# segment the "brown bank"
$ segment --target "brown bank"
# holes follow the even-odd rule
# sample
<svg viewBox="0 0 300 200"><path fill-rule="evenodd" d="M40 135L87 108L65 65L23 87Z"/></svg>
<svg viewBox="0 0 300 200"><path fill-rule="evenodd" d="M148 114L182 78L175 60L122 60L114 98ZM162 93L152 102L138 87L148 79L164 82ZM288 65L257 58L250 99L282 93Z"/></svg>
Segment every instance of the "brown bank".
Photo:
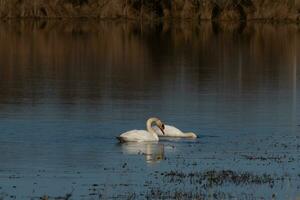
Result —
<svg viewBox="0 0 300 200"><path fill-rule="evenodd" d="M0 14L1 18L85 18L119 18L143 20L168 19L183 19L200 20L204 19L209 20L254 20L258 19L271 20L286 20L297 21L300 19L299 15L300 11L300 0L0 0Z"/></svg>

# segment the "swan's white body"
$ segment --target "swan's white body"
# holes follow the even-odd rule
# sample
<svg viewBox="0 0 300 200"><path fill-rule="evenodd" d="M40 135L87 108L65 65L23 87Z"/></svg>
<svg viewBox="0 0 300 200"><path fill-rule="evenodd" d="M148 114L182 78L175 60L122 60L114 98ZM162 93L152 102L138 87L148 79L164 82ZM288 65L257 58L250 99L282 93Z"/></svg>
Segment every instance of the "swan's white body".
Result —
<svg viewBox="0 0 300 200"><path fill-rule="evenodd" d="M163 125L161 121L159 119L155 118L151 118L149 119L148 119L146 124L147 130L134 130L128 131L122 134L118 137L116 138L121 142L152 142L159 141L159 138L157 134L152 127L153 122L154 123L162 129L163 129ZM157 127L157 129L161 129L160 128Z"/></svg>
<svg viewBox="0 0 300 200"><path fill-rule="evenodd" d="M144 130L130 130L132 131L128 131L120 135L118 139L122 142L142 142L146 141L149 142L154 141L159 141L157 134L153 134L148 131Z"/></svg>
<svg viewBox="0 0 300 200"><path fill-rule="evenodd" d="M156 132L159 137L172 137L189 138L197 138L197 135L191 132L189 132L185 133L180 130L177 128L173 126L167 125L165 125L164 132L164 134L162 133L158 127L154 126L153 128L155 132Z"/></svg>

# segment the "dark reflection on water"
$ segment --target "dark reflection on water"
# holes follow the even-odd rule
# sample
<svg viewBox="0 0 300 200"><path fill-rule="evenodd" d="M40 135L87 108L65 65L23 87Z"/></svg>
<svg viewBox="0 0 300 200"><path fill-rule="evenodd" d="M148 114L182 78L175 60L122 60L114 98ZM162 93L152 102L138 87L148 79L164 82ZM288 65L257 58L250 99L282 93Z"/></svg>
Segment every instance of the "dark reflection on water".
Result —
<svg viewBox="0 0 300 200"><path fill-rule="evenodd" d="M60 185L71 185L73 178L77 183L77 195L86 194L85 185L90 185L94 183L113 185L119 181L144 183L148 179L142 176L155 170L182 170L221 169L225 168L263 172L267 170L258 163L242 159L240 154L286 154L295 156L295 162L283 162L279 167L276 162L268 167L275 173L296 175L294 170L299 163L298 147L295 143L299 142L298 133L299 109L297 105L299 26L294 24L270 24L256 23L240 24L232 23L220 24L203 22L199 24L183 22L177 23L167 22L154 24L114 21L9 21L0 23L0 149L2 153L0 169L4 190L8 193L15 193L9 189L12 183L22 188L24 183L31 184L36 181L43 186L36 194L28 194L33 188L28 186L19 191L19 195L30 196L45 194L60 195L67 192L69 188L59 189ZM167 123L171 123L187 131L192 131L200 134L200 139L193 141L172 140L150 145L135 144L127 145L115 145L116 141L114 137L126 130L145 127L145 120L151 116L158 116ZM34 179L40 169L48 171L41 177L48 177L49 182L43 182L43 178ZM7 177L16 174L23 178L12 181ZM267 198L273 191L267 193L262 189L259 194ZM282 197L286 197L287 188L283 186ZM118 189L119 193L133 188ZM134 188L138 191L144 191L148 188ZM191 165L198 162L203 164L201 166ZM236 164L236 160L241 158L240 164ZM285 150L281 143L287 145ZM292 185L292 191L297 187ZM294 197L299 193L294 192Z"/></svg>
<svg viewBox="0 0 300 200"><path fill-rule="evenodd" d="M162 111L162 105L173 103L177 103L174 98L194 101L205 95L216 97L230 98L231 94L239 100L253 98L260 101L258 94L265 98L273 99L273 95L265 95L264 91L273 93L286 92L295 89L296 85L297 51L298 27L293 25L251 24L246 25L232 24L223 25L206 23L200 24L181 23L176 25L168 23L158 24L145 24L108 22L30 22L8 22L2 25L0 40L1 44L0 54L1 74L0 103L5 104L30 104L34 106L48 102L54 102L60 105L67 104L82 104L82 101L89 101L83 105L94 107L96 103L99 109L104 108L108 104L115 106L118 100L126 103L126 108L117 103L121 107L113 111L121 113L129 107L136 107L138 102L142 104L151 104L152 113ZM63 106L59 109L67 115L69 110L62 111L67 107ZM1 112L1 116L6 117L7 112Z"/></svg>

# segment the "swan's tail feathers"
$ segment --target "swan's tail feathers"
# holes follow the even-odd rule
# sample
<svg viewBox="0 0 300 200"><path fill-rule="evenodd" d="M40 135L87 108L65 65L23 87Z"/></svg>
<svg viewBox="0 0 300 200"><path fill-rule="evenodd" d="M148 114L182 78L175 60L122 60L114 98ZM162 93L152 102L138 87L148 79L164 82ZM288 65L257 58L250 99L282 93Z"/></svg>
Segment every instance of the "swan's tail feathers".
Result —
<svg viewBox="0 0 300 200"><path fill-rule="evenodd" d="M120 141L118 142L122 143L126 142L123 137L117 136L119 137L115 137Z"/></svg>
<svg viewBox="0 0 300 200"><path fill-rule="evenodd" d="M191 138L197 138L197 135L195 133L191 132L187 132L186 134L185 132L186 137Z"/></svg>

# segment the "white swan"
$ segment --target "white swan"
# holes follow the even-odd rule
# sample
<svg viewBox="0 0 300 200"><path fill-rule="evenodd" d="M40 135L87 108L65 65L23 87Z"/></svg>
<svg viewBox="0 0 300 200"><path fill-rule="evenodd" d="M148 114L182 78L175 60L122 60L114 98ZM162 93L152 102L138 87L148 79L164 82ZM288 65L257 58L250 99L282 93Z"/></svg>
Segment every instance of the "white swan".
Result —
<svg viewBox="0 0 300 200"><path fill-rule="evenodd" d="M177 128L173 126L167 125L163 126L165 127L164 129L164 133L162 133L158 127L154 126L153 128L157 134L158 136L163 137L170 137L187 138L197 138L197 136L196 134L191 132L187 132L185 133L180 130Z"/></svg>
<svg viewBox="0 0 300 200"><path fill-rule="evenodd" d="M118 137L116 138L121 142L146 142L159 141L158 135L157 134L154 130L152 126L154 124L156 125L159 130L161 130L162 134L164 133L164 124L157 118L149 118L146 123L147 131L143 130L133 130L126 132L122 134Z"/></svg>

